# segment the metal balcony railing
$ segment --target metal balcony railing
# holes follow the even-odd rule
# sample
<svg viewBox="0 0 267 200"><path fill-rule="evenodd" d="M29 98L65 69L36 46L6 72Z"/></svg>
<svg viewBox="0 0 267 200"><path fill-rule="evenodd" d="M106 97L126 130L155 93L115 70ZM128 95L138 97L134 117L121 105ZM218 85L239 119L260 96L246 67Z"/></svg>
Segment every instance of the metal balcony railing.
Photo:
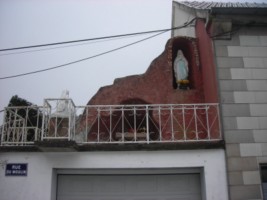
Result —
<svg viewBox="0 0 267 200"><path fill-rule="evenodd" d="M96 106L78 107L83 110L83 114L79 118L79 125L76 129L76 137L80 136L85 139L85 143L144 143L167 142L201 141L221 140L218 108L218 104L184 104L180 105L126 105Z"/></svg>
<svg viewBox="0 0 267 200"><path fill-rule="evenodd" d="M220 128L219 109L217 104L161 104L157 105L153 104L147 105L106 105L84 106L75 106L71 99L50 99L45 101L44 107L9 107L5 109L5 113L4 122L1 128L1 145L32 145L35 141L54 140L75 140L79 145L86 144L128 143L148 143L185 142L210 141L217 141L222 139Z"/></svg>
<svg viewBox="0 0 267 200"><path fill-rule="evenodd" d="M43 127L42 136L42 140L56 139L69 140L74 140L75 133L75 129L76 113L75 105L72 100L73 99L46 99L44 100L43 115L43 124L42 129Z"/></svg>
<svg viewBox="0 0 267 200"><path fill-rule="evenodd" d="M32 107L9 107L5 109L4 122L2 126L0 127L1 145L30 145L34 144L34 141L40 140L41 132L42 131L41 126L41 118L42 116L40 112L41 107L38 107L34 106Z"/></svg>

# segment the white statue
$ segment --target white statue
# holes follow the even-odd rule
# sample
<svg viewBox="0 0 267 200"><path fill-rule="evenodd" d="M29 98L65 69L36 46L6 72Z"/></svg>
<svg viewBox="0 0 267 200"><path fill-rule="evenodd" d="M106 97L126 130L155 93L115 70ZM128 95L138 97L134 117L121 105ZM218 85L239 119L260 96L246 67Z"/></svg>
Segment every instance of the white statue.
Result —
<svg viewBox="0 0 267 200"><path fill-rule="evenodd" d="M61 100L58 101L56 109L57 110L56 112L63 115L66 114L64 115L68 115L69 111L69 91L67 90L63 90L60 98Z"/></svg>
<svg viewBox="0 0 267 200"><path fill-rule="evenodd" d="M188 73L189 71L188 66L188 62L184 56L182 51L180 50L178 50L176 60L175 58L174 65L174 70L175 74L176 82L178 85L178 89L181 84L187 84L189 83L188 78Z"/></svg>

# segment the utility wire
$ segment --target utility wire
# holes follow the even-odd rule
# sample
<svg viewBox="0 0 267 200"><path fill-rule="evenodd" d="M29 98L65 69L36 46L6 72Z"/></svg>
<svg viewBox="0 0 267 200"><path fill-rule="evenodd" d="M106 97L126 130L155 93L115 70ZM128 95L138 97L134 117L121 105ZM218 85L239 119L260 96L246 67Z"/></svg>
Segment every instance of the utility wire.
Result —
<svg viewBox="0 0 267 200"><path fill-rule="evenodd" d="M113 52L133 45L144 41L157 36L166 32L168 31L163 31L165 32L158 33L154 35L135 42L131 43L128 44L111 50L98 54L88 57L74 61L60 65L53 67L48 68L40 70L38 70L26 73L19 74L10 76L2 77L1 76L0 80L13 78L18 77L29 75L51 70L64 67L69 65L81 62L87 60L97 57Z"/></svg>
<svg viewBox="0 0 267 200"><path fill-rule="evenodd" d="M8 79L18 77L24 76L32 74L34 74L51 70L64 67L70 65L81 62L87 60L104 55L121 49L128 47L133 45L144 41L155 37L171 30L176 29L180 29L186 27L192 23L196 18L193 18L192 20L188 22L181 26L169 29L166 29L162 31L161 32L143 39L137 41L111 50L98 54L88 57L74 61L70 62L60 65L44 69L40 70L33 71L31 72L25 73L9 76L4 77L0 77L0 80Z"/></svg>
<svg viewBox="0 0 267 200"><path fill-rule="evenodd" d="M65 45L63 46L50 47L39 49L34 49L22 51L16 52L14 52L0 53L0 57L3 56L5 56L17 54L23 54L27 53L36 52L52 50L56 49L67 48L76 46L80 46L85 45L97 43L105 42L113 40L122 39L131 37L135 37L137 35L131 35L133 36L128 36L117 38L110 38L97 41L98 40L94 41L89 41L85 43Z"/></svg>
<svg viewBox="0 0 267 200"><path fill-rule="evenodd" d="M36 45L28 46L18 47L12 48L0 49L0 52L4 51L8 51L24 49L33 48L49 46L61 45L63 44L76 43L88 41L99 40L113 38L128 36L138 35L152 33L167 31L169 31L177 28L176 26L175 28L165 29L142 32L139 32L127 34L116 35L110 36L101 37L85 39L77 40L68 41L62 42L52 43Z"/></svg>

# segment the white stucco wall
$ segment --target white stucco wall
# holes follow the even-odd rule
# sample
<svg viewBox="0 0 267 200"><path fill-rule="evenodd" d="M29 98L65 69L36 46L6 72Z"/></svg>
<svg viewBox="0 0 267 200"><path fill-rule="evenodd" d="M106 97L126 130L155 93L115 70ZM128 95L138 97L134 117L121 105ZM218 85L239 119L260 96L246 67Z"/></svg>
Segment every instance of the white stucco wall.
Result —
<svg viewBox="0 0 267 200"><path fill-rule="evenodd" d="M196 15L189 13L191 12L185 11L181 9L175 5L174 4L173 8L175 11L173 12L172 27L179 27L183 25L184 25L184 23L188 22L194 18L195 16ZM178 29L173 30L173 36L184 36L195 37L195 28L193 27L188 27L184 28Z"/></svg>
<svg viewBox="0 0 267 200"><path fill-rule="evenodd" d="M196 17L200 18L207 19L208 14L209 13L204 10L197 10L184 6L179 3L175 2L173 2L172 22L172 27L178 27L182 26L186 23L189 22ZM178 29L176 29L172 31L172 35L173 37L178 36L184 36L191 37L195 38L196 36L194 24L196 23L193 23L189 26L184 28Z"/></svg>
<svg viewBox="0 0 267 200"><path fill-rule="evenodd" d="M157 151L144 151L98 152L82 152L42 153L38 152L30 153L20 153L16 152L10 153L0 153L0 163L28 163L28 175L25 177L13 177L5 176L5 164L0 165L0 188L1 200L23 200L27 199L44 200L48 200L55 196L55 185L52 184L55 178L55 170L53 169L136 169L140 168L145 169L154 169L202 167L204 170L203 190L206 195L206 200L227 200L228 198L226 184L225 154L223 150L219 149L215 150L211 150Z"/></svg>

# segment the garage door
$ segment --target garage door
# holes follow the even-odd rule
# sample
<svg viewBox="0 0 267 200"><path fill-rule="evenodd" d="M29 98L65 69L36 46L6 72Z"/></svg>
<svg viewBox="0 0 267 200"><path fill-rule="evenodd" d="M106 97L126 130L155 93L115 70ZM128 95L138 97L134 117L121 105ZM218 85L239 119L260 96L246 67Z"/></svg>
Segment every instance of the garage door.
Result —
<svg viewBox="0 0 267 200"><path fill-rule="evenodd" d="M200 175L198 174L150 174L116 175L112 174L108 175L76 175L78 174L73 175L67 174L68 175L58 174L57 196L57 200L201 200Z"/></svg>

